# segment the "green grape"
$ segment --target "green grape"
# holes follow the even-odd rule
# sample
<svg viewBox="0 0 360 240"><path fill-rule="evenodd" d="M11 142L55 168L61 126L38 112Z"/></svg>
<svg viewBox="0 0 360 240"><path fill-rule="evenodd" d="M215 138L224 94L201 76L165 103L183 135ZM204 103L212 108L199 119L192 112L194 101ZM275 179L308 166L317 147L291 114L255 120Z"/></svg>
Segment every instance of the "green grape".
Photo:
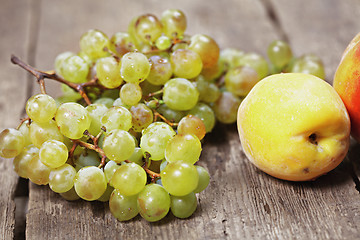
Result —
<svg viewBox="0 0 360 240"><path fill-rule="evenodd" d="M39 156L42 163L51 168L57 168L65 164L68 158L68 150L65 144L59 141L55 140L49 140L45 142L44 142L41 147L39 152Z"/></svg>
<svg viewBox="0 0 360 240"><path fill-rule="evenodd" d="M43 164L40 160L39 156L37 155L36 154L29 162L27 168L28 171L27 171L29 179L34 183L38 185L47 185L49 182L49 175L52 169Z"/></svg>
<svg viewBox="0 0 360 240"><path fill-rule="evenodd" d="M76 173L76 171L74 167L68 164L65 164L61 166L52 170L49 175L49 185L52 190L53 191L59 193L63 193L68 191L73 188L74 184L74 180Z"/></svg>
<svg viewBox="0 0 360 240"><path fill-rule="evenodd" d="M162 27L163 29L161 22L159 21L157 17L151 14L146 14L138 17L135 23L135 32L138 37L143 41L152 43L161 36L162 32Z"/></svg>
<svg viewBox="0 0 360 240"><path fill-rule="evenodd" d="M102 196L105 191L107 187L106 179L103 171L97 167L93 166L88 166L79 170L76 175L74 179L74 187L76 192L79 196L81 198L88 201L92 201L97 199Z"/></svg>
<svg viewBox="0 0 360 240"><path fill-rule="evenodd" d="M68 99L68 102L75 102L81 99L82 98L80 94L76 91L68 86L64 84L61 84L61 89L63 93L63 97Z"/></svg>
<svg viewBox="0 0 360 240"><path fill-rule="evenodd" d="M240 66L233 68L228 71L225 76L225 86L227 90L236 95L241 97L245 97L260 79L259 78L257 73L253 68L246 66Z"/></svg>
<svg viewBox="0 0 360 240"><path fill-rule="evenodd" d="M29 145L24 148L24 149L21 153L21 154L15 157L13 161L13 164L14 170L20 177L24 178L28 178L28 167L29 163L33 158L38 156L39 154L39 149L37 148L33 145Z"/></svg>
<svg viewBox="0 0 360 240"><path fill-rule="evenodd" d="M87 77L89 73L89 66L86 61L82 58L76 55L67 58L63 60L61 67L61 75L67 80L74 83L83 83L87 81Z"/></svg>
<svg viewBox="0 0 360 240"><path fill-rule="evenodd" d="M213 106L213 109L216 117L218 121L228 124L236 122L237 118L237 111L241 101L240 99L231 93L226 91L222 93L222 94Z"/></svg>
<svg viewBox="0 0 360 240"><path fill-rule="evenodd" d="M162 161L159 168L160 172L164 170L163 169L167 166L168 163L165 159L163 160Z"/></svg>
<svg viewBox="0 0 360 240"><path fill-rule="evenodd" d="M133 154L135 147L135 142L133 137L126 131L118 129L116 129L109 132L104 139L102 146L104 151L106 155L109 159L118 163L119 163L127 159Z"/></svg>
<svg viewBox="0 0 360 240"><path fill-rule="evenodd" d="M77 194L74 187L72 188L68 191L63 193L60 193L61 197L62 197L68 201L74 201L80 199L80 198Z"/></svg>
<svg viewBox="0 0 360 240"><path fill-rule="evenodd" d="M193 164L198 161L202 150L200 141L195 135L189 134L185 134L187 135L177 135L169 141L169 142L166 147L165 152L165 157L167 161L167 162L172 163L170 162L182 161L188 163Z"/></svg>
<svg viewBox="0 0 360 240"><path fill-rule="evenodd" d="M132 155L128 160L131 162L138 164L139 166L143 166L144 162L143 159L143 154L140 147L135 147L134 153Z"/></svg>
<svg viewBox="0 0 360 240"><path fill-rule="evenodd" d="M140 147L144 154L148 152L151 156L150 159L155 160L160 160L164 159L165 155L165 150L166 146L170 140L176 134L174 130L167 124L162 122L155 122L151 124L143 131L142 136L140 142Z"/></svg>
<svg viewBox="0 0 360 240"><path fill-rule="evenodd" d="M102 125L105 126L107 131L110 131L116 129L120 129L126 131L128 131L132 126L132 116L129 110L124 107L119 106L121 107L113 107L109 108L107 112L104 115L101 120Z"/></svg>
<svg viewBox="0 0 360 240"><path fill-rule="evenodd" d="M77 100L74 101L73 99L67 96L64 95L56 98L55 99L56 105L59 106L64 103L72 102L76 102Z"/></svg>
<svg viewBox="0 0 360 240"><path fill-rule="evenodd" d="M207 87L208 94L201 97L201 100L206 103L212 103L214 102L220 97L221 93L219 89L214 83L210 83Z"/></svg>
<svg viewBox="0 0 360 240"><path fill-rule="evenodd" d="M19 155L23 150L25 146L25 139L23 135L19 130L12 128L8 128L3 130L0 134L0 156L6 158L13 158Z"/></svg>
<svg viewBox="0 0 360 240"><path fill-rule="evenodd" d="M191 192L190 194L183 196L171 196L171 211L175 217L183 219L186 218L190 217L195 211L197 207L197 199L195 193Z"/></svg>
<svg viewBox="0 0 360 240"><path fill-rule="evenodd" d="M156 99L151 99L153 100L145 101L147 107L149 107L151 109L155 109L160 106L161 106L161 101Z"/></svg>
<svg viewBox="0 0 360 240"><path fill-rule="evenodd" d="M206 131L204 123L201 119L193 115L188 115L184 117L180 120L180 121L177 128L178 134L182 135L191 134L195 135L199 140L203 139L206 133Z"/></svg>
<svg viewBox="0 0 360 240"><path fill-rule="evenodd" d="M120 57L127 53L135 50L135 47L129 34L125 32L117 32L111 37L110 41L110 45L109 47L111 51Z"/></svg>
<svg viewBox="0 0 360 240"><path fill-rule="evenodd" d="M200 77L201 75L197 78L197 79L195 83L197 89L199 93L199 101L202 101L207 103L211 103L216 101L220 95L220 91L218 87L213 83L210 83L205 80L204 77Z"/></svg>
<svg viewBox="0 0 360 240"><path fill-rule="evenodd" d="M223 66L225 71L232 68L240 65L239 63L241 58L245 55L244 52L241 51L236 49L230 48L226 48L222 50L221 49L219 59Z"/></svg>
<svg viewBox="0 0 360 240"><path fill-rule="evenodd" d="M215 40L208 36L203 34L196 34L191 37L189 48L189 49L199 54L200 57L202 61L204 69L205 68L210 68L216 65L217 62L219 58L220 50L219 46L218 45Z"/></svg>
<svg viewBox="0 0 360 240"><path fill-rule="evenodd" d="M89 128L88 129L89 133L94 136L98 135L100 131L102 126L101 119L103 116L108 110L108 109L105 105L101 104L95 104L95 103L87 106L86 109L88 113L91 120L91 123Z"/></svg>
<svg viewBox="0 0 360 240"><path fill-rule="evenodd" d="M151 66L150 72L147 78L148 82L154 85L162 85L166 83L171 77L173 72L172 67L170 62L167 58L156 55L154 55L149 58L149 59Z"/></svg>
<svg viewBox="0 0 360 240"><path fill-rule="evenodd" d="M158 221L165 217L169 211L170 207L170 201L171 203L170 197L167 191L161 186L157 184L148 184L139 194L137 200L137 204L139 211L140 215L147 221L152 222Z"/></svg>
<svg viewBox="0 0 360 240"><path fill-rule="evenodd" d="M99 58L108 56L109 54L108 52L104 51L104 48L109 48L109 40L107 36L102 32L101 31L92 29L82 35L80 41L80 47L82 51L92 59L97 59Z"/></svg>
<svg viewBox="0 0 360 240"><path fill-rule="evenodd" d="M127 163L129 164L122 165L117 169L113 176L111 180L111 185L121 193L122 195L129 196L135 195L139 193L145 187L147 180L147 175L145 171L142 167L135 163Z"/></svg>
<svg viewBox="0 0 360 240"><path fill-rule="evenodd" d="M180 42L175 44L174 44L171 49L173 52L180 49L188 49L189 47L188 43L184 42Z"/></svg>
<svg viewBox="0 0 360 240"><path fill-rule="evenodd" d="M208 82L213 82L220 77L223 73L225 69L224 63L221 60L220 62L220 57L218 61L213 67L209 68L203 68L201 73L199 74L204 77L204 79Z"/></svg>
<svg viewBox="0 0 360 240"><path fill-rule="evenodd" d="M111 185L109 186L114 186L111 184L111 180L115 172L120 166L121 165L119 165L114 161L109 160L111 161L107 162L104 168L104 172L106 179L107 183Z"/></svg>
<svg viewBox="0 0 360 240"><path fill-rule="evenodd" d="M103 91L100 98L109 98L113 100L113 101L119 97L119 89L117 88L115 89L111 89L103 90Z"/></svg>
<svg viewBox="0 0 360 240"><path fill-rule="evenodd" d="M197 77L200 73L203 67L203 63L201 58L197 52L187 49L179 49L172 52L170 60L171 60L172 68L173 72L176 77L183 78L191 79Z"/></svg>
<svg viewBox="0 0 360 240"><path fill-rule="evenodd" d="M180 161L176 161L168 164L161 173L162 183L167 192L168 192L172 195L177 196L184 196L190 193L196 189L199 180L199 176L195 166L189 163L184 162Z"/></svg>
<svg viewBox="0 0 360 240"><path fill-rule="evenodd" d="M170 48L172 44L171 39L169 37L165 36L160 36L155 42L155 46L160 50L165 50Z"/></svg>
<svg viewBox="0 0 360 240"><path fill-rule="evenodd" d="M185 116L185 112L181 111L174 110L169 108L166 104L162 104L155 110L159 113L164 117L171 122L178 122Z"/></svg>
<svg viewBox="0 0 360 240"><path fill-rule="evenodd" d="M76 171L78 171L82 168L88 166L99 166L101 161L99 156L97 152L90 150L87 149L81 153L76 159L75 157L74 163Z"/></svg>
<svg viewBox="0 0 360 240"><path fill-rule="evenodd" d="M269 58L272 63L276 68L281 70L282 69L290 62L293 56L291 49L288 43L285 42L280 40L275 40L268 46L267 53Z"/></svg>
<svg viewBox="0 0 360 240"><path fill-rule="evenodd" d="M96 63L96 75L100 84L110 89L116 88L120 86L122 84L123 80L120 75L120 65L118 61L113 57L106 57L99 59Z"/></svg>
<svg viewBox="0 0 360 240"><path fill-rule="evenodd" d="M196 106L186 113L192 115L193 115L199 118L203 121L207 133L212 131L213 128L215 124L215 116L214 112L207 104L203 103L198 103Z"/></svg>
<svg viewBox="0 0 360 240"><path fill-rule="evenodd" d="M198 101L199 93L195 86L189 81L183 78L175 78L170 80L164 85L163 96L163 100L166 105L170 108L174 110L184 111L192 109L196 105Z"/></svg>
<svg viewBox="0 0 360 240"><path fill-rule="evenodd" d="M65 103L60 105L56 113L55 117L56 123L59 128L61 133L65 136L71 139L78 139L82 137L85 130L89 129L91 123L91 119L88 112L84 107L79 104L75 103Z"/></svg>
<svg viewBox="0 0 360 240"><path fill-rule="evenodd" d="M151 124L153 121L154 116L153 115L153 111L143 103L140 103L136 105L131 107L130 110L132 117L132 129L136 132L140 132Z"/></svg>
<svg viewBox="0 0 360 240"><path fill-rule="evenodd" d="M120 97L114 100L116 101L113 102L113 106L116 107L123 107L128 109L132 106L129 106L124 103L123 102Z"/></svg>
<svg viewBox="0 0 360 240"><path fill-rule="evenodd" d="M97 201L106 202L108 202L110 199L110 197L112 193L114 190L114 188L112 186L108 185L107 186L107 187L105 191L101 197L97 199Z"/></svg>
<svg viewBox="0 0 360 240"><path fill-rule="evenodd" d="M94 101L94 104L100 104L104 105L108 108L111 108L112 107L114 103L114 99L106 97L102 97Z"/></svg>
<svg viewBox="0 0 360 240"><path fill-rule="evenodd" d="M123 103L127 105L132 106L136 105L142 98L142 90L138 83L125 83L121 88L120 93L120 97Z"/></svg>
<svg viewBox="0 0 360 240"><path fill-rule="evenodd" d="M313 75L318 77L322 79L325 79L325 72L323 64L321 60L321 59L314 55L310 54L309 55L305 55L295 60L291 67L290 72L301 73L305 73Z"/></svg>
<svg viewBox="0 0 360 240"><path fill-rule="evenodd" d="M58 75L62 76L62 67L63 61L67 58L71 56L75 56L76 55L72 52L69 51L61 53L55 58L55 62L54 66L55 64L54 68L55 66L55 71Z"/></svg>
<svg viewBox="0 0 360 240"><path fill-rule="evenodd" d="M253 68L258 74L259 79L263 79L265 77L269 74L269 66L265 58L255 53L247 53L249 54L245 54L238 62L238 66L247 66Z"/></svg>
<svg viewBox="0 0 360 240"><path fill-rule="evenodd" d="M83 59L89 66L93 66L94 64L94 59L91 59L89 55L83 51L79 51L77 55ZM90 80L91 78L92 80L94 76L93 75L92 73Z"/></svg>
<svg viewBox="0 0 360 240"><path fill-rule="evenodd" d="M134 45L135 51L137 51L143 49L144 45L144 44L140 38L138 36L136 32L136 24L138 17L134 17L130 22L128 26L128 30L127 31L129 35L129 37L131 41Z"/></svg>
<svg viewBox="0 0 360 240"><path fill-rule="evenodd" d="M168 9L163 12L161 17L161 21L163 25L163 30L166 36L170 37L171 38L181 38L186 29L187 25L186 17L184 13L182 11L175 9Z"/></svg>
<svg viewBox="0 0 360 240"><path fill-rule="evenodd" d="M120 221L127 221L135 217L139 212L137 204L137 195L131 196L126 196L122 195L119 191L115 189L112 193L110 197L109 204L109 208L112 215Z"/></svg>
<svg viewBox="0 0 360 240"><path fill-rule="evenodd" d="M149 74L151 66L147 58L144 54L137 52L129 52L122 57L121 62L121 71L120 69L121 76L126 82L137 83L141 82L145 80Z"/></svg>
<svg viewBox="0 0 360 240"><path fill-rule="evenodd" d="M18 129L23 135L24 137L24 146L28 146L28 145L32 144L29 133L30 123L30 122L31 121L27 120L23 122Z"/></svg>
<svg viewBox="0 0 360 240"><path fill-rule="evenodd" d="M204 168L200 166L195 166L197 170L199 176L199 180L198 185L194 191L192 192L197 193L199 193L206 189L206 188L209 184L210 180L210 176L207 170Z"/></svg>
<svg viewBox="0 0 360 240"><path fill-rule="evenodd" d="M49 122L45 123L41 123L31 122L29 130L29 134L31 141L36 147L40 148L45 141L50 140L57 140L61 142L62 142L64 138L62 134L60 132L54 120L50 120Z"/></svg>

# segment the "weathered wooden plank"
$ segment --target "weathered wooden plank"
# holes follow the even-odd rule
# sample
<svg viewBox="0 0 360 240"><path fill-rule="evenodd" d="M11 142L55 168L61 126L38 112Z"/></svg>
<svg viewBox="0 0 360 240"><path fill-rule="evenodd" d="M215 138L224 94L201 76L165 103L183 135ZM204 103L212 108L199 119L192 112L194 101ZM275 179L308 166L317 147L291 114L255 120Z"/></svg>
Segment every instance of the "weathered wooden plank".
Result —
<svg viewBox="0 0 360 240"><path fill-rule="evenodd" d="M207 190L199 195L199 206L193 217L187 220L179 220L170 215L158 223L150 224L139 217L127 223L117 222L111 215L106 204L80 201L70 203L65 201L45 187L30 185L29 212L27 218L27 238L32 239L40 238L59 239L67 238L78 239L142 239L146 238L173 239L218 239L222 238L237 239L287 239L291 238L304 239L344 238L353 239L359 238L359 229L356 224L359 220L359 201L349 169L350 165L346 162L334 171L314 182L302 183L291 183L275 179L259 171L247 161L241 149L235 126L221 126L206 138L201 164L208 168L212 176L211 184ZM93 1L61 2L47 1L42 4L42 17L37 64L39 68L52 68L52 62L56 55L62 51L69 50L78 51L77 42L82 32L90 28L98 28L110 35L117 31L126 30L127 24L133 16L148 12L159 14L159 1L122 1L121 4L115 1L100 3ZM231 46L250 51L257 51L264 54L268 43L279 36L278 31L272 27L260 1L243 0L222 2L212 1L205 4L194 1L161 2L161 8L177 7L186 12L189 22L189 33L205 33L215 37L222 47ZM296 47L298 42L289 37L297 55L311 51L314 41ZM313 11L325 18L320 21L328 22L330 17L325 14L328 9L320 6ZM298 11L300 7L284 0L282 13L289 10ZM300 28L302 19L313 17L299 14L299 18L292 20L294 29ZM330 46L340 56L342 49L339 45ZM303 35L311 34L312 28L301 29ZM332 38L335 32L328 32L327 38ZM326 61L333 61L334 55L323 55L331 59ZM337 13L343 18L347 11Z"/></svg>
<svg viewBox="0 0 360 240"><path fill-rule="evenodd" d="M27 25L29 14L27 1L17 1L5 0L1 2L0 15L0 53L0 82L1 86L0 91L0 128L15 127L19 121L22 111L26 96L26 84L24 84L26 74L20 69L13 66L10 61L10 57L12 53L24 57L26 56L26 38L28 27ZM0 159L0 167L1 171L0 178L1 185L0 192L0 239L12 239L14 236L15 220L15 206L14 197L17 184L18 178L12 169L12 159Z"/></svg>
<svg viewBox="0 0 360 240"><path fill-rule="evenodd" d="M289 37L289 41L296 55L301 55L307 53L314 53L322 58L326 67L326 71L327 81L332 82L334 74L339 63L342 54L350 40L360 31L360 24L357 18L360 14L360 6L358 1L354 0L337 1L335 0L313 1L299 1L273 0L268 0L271 4L285 33Z"/></svg>
<svg viewBox="0 0 360 240"><path fill-rule="evenodd" d="M265 221L262 226L266 225L271 221L270 228L265 231L268 238L278 238L285 239L290 238L311 239L315 238L320 239L330 238L335 239L354 239L359 238L359 228L356 224L359 220L359 193L355 188L355 184L352 180L353 176L352 164L346 160L334 171L316 181L302 184L282 182L273 182L255 195L264 197L262 205L265 211ZM306 53L314 53L321 57L325 64L328 82L332 82L332 78L342 53L348 42L358 30L360 25L354 16L359 14L359 2L351 1L284 1L272 0L271 5L276 17L282 27L282 31L286 34L295 54L299 56Z"/></svg>

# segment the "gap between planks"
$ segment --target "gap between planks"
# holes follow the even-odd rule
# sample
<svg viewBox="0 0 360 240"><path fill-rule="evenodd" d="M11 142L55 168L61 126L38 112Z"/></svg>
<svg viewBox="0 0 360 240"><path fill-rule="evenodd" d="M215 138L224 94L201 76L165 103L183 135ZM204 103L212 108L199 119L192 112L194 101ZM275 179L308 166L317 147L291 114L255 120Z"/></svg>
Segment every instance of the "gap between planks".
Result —
<svg viewBox="0 0 360 240"><path fill-rule="evenodd" d="M28 208L29 196L29 181L26 179L19 178L16 188L15 195L15 207L16 205L15 215L14 240L26 239L26 216ZM40 27L41 11L42 0L31 0L29 10L30 14L30 20L28 23L28 29L29 29L27 37L28 39L28 43L26 47L26 60L30 65L35 66L36 62L36 54L38 43L39 31ZM31 74L27 73L25 81L26 81L26 97L25 101L32 96L35 82L34 78ZM25 117L26 113L24 107L21 111L20 116Z"/></svg>

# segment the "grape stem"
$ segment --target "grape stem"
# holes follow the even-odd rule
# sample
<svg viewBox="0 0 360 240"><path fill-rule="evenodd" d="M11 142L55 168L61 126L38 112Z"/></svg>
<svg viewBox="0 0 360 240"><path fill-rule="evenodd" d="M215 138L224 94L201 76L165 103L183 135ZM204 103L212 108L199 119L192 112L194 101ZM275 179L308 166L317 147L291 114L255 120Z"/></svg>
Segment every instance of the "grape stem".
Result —
<svg viewBox="0 0 360 240"><path fill-rule="evenodd" d="M19 124L16 129L19 130L19 129L22 125L23 123L29 120L29 125L31 120L29 117L28 117L21 119L21 120Z"/></svg>
<svg viewBox="0 0 360 240"><path fill-rule="evenodd" d="M73 142L73 145L69 152L68 159L70 159L72 162L73 164L73 160L74 152L78 145L78 143Z"/></svg>
<svg viewBox="0 0 360 240"><path fill-rule="evenodd" d="M156 178L161 178L161 175L160 174L153 171L148 168L147 163L146 161L143 166L142 164L142 167L145 171L148 175L149 174L152 179L153 182ZM130 163L132 162L130 160L126 160L123 162Z"/></svg>
<svg viewBox="0 0 360 240"><path fill-rule="evenodd" d="M161 119L170 126L173 127L177 126L179 124L177 123L172 122L166 118L158 112L157 111L153 109L154 115L154 122L158 121L157 120L157 118L160 118Z"/></svg>
<svg viewBox="0 0 360 240"><path fill-rule="evenodd" d="M97 152L101 155L101 162L99 166L97 167L101 168L105 166L106 162L106 157L105 153L97 144L93 144L81 141L81 140L76 139L72 139L73 143L91 150L93 150ZM94 136L93 138L95 138Z"/></svg>
<svg viewBox="0 0 360 240"><path fill-rule="evenodd" d="M163 93L163 89L160 89L160 90L150 93L144 97L146 98L144 99L148 99L152 97Z"/></svg>
<svg viewBox="0 0 360 240"><path fill-rule="evenodd" d="M95 78L87 82L79 84L70 82L64 79L55 73L55 71L46 71L48 72L41 71L27 64L20 59L14 55L12 55L11 58L11 62L14 64L18 65L36 77L37 81L39 84L41 93L46 94L45 83L44 79L51 79L66 85L78 92L88 105L92 104L85 90L86 87L97 87L101 89L108 89L97 83L98 82L96 78Z"/></svg>

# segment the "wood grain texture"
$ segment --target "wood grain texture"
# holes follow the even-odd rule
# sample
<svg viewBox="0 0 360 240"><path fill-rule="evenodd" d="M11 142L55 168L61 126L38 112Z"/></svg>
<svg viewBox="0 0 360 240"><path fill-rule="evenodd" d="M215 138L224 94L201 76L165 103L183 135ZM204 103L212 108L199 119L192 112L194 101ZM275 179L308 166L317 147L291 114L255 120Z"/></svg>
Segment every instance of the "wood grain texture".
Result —
<svg viewBox="0 0 360 240"><path fill-rule="evenodd" d="M29 15L26 7L28 6L26 1L17 1L5 0L1 2L0 15L0 86L0 128L15 127L21 116L26 96L26 85L24 82L26 74L20 69L13 66L10 61L10 57L12 53L22 56L26 56L26 37L28 28L27 23ZM1 184L0 193L0 239L12 239L14 236L15 220L15 204L14 200L18 177L12 169L12 159L0 159L0 170L1 168L0 179Z"/></svg>
<svg viewBox="0 0 360 240"><path fill-rule="evenodd" d="M284 0L265 0L269 1L285 33L289 37L289 41L296 55L302 55L306 53L313 53L321 57L326 67L326 71L327 81L332 83L334 74L339 63L341 56L347 45L351 40L360 30L360 23L357 18L360 14L360 5L358 0L351 0L339 1L335 0L315 1L306 1L296 0L291 2Z"/></svg>
<svg viewBox="0 0 360 240"><path fill-rule="evenodd" d="M212 176L210 186L198 196L199 204L195 214L188 220L178 220L170 214L159 223L149 223L138 216L134 220L124 223L118 222L110 213L106 203L81 201L67 202L44 186L30 185L29 208L27 216L26 235L27 239L360 239L360 230L358 226L360 207L359 193L352 178L357 179L351 161L345 161L335 170L313 182L295 183L278 180L261 172L248 162L240 145L236 127L232 125L227 126L219 124L216 129L205 139L203 152L199 164L207 168ZM166 8L178 8L183 10L188 18L188 30L189 34L204 33L214 37L221 47L235 47L248 52L253 51L265 54L267 45L275 39L287 36L296 55L313 52L321 56L325 63L328 76L332 75L345 47L359 27L354 16L358 11L360 4L352 0L338 1L299 1L272 0L256 1L249 0L207 1L162 1L158 0L144 1L89 1L41 1L40 22L35 61L37 67L41 69L52 69L55 56L66 50L79 51L78 40L83 32L91 28L99 28L110 36L117 31L124 31L132 17L149 12L159 15ZM56 97L59 88L54 85L49 92ZM6 68L5 77L13 75L13 69ZM0 221L0 235L8 225L5 218L5 228ZM0 195L11 190L11 186L1 190ZM278 23L271 19L271 11L277 17ZM5 203L11 205L12 201L5 196ZM25 47L20 42L12 48ZM350 159L357 157L357 152L353 151ZM0 109L1 113L13 114L4 109ZM0 216L11 216L11 210ZM0 99L0 104L4 103L5 99ZM354 149L359 149L359 145L354 145ZM2 48L7 44L0 43ZM13 100L19 104L24 102ZM7 120L13 126L13 121ZM2 25L5 30L10 30Z"/></svg>

